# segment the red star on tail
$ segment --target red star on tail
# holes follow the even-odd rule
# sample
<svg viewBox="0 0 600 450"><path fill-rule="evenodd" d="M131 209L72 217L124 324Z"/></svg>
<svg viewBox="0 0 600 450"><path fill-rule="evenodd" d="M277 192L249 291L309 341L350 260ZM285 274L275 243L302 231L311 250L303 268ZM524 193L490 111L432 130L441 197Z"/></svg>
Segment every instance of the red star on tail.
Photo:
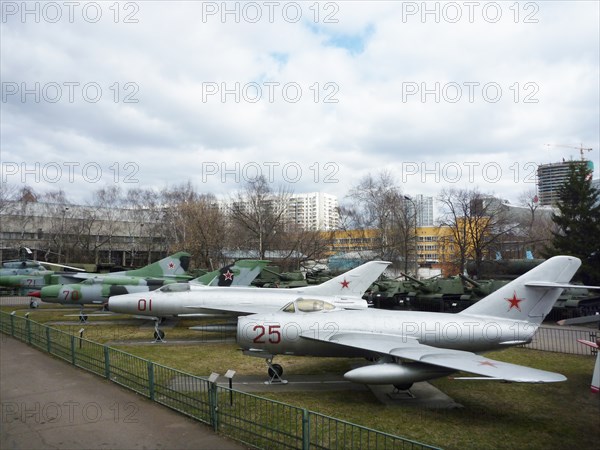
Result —
<svg viewBox="0 0 600 450"><path fill-rule="evenodd" d="M229 270L223 274L225 280L233 280L233 278L234 274L230 271Z"/></svg>
<svg viewBox="0 0 600 450"><path fill-rule="evenodd" d="M522 299L518 299L516 295L516 293L515 291L512 298L508 298L506 299L509 303L509 311L514 308L516 308L520 313L521 311L521 309L519 303L524 300Z"/></svg>
<svg viewBox="0 0 600 450"><path fill-rule="evenodd" d="M169 262L168 266L170 269L174 269L175 265L172 261L170 262Z"/></svg>
<svg viewBox="0 0 600 450"><path fill-rule="evenodd" d="M342 288L349 288L349 284L350 282L344 279L340 284L342 285Z"/></svg>

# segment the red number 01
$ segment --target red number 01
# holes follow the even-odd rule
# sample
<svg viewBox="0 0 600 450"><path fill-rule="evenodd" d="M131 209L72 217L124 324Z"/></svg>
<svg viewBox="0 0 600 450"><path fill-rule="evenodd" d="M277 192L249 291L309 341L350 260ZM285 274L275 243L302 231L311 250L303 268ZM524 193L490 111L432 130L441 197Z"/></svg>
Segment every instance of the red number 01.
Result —
<svg viewBox="0 0 600 450"><path fill-rule="evenodd" d="M281 342L281 338L280 325L269 325L268 330L268 336L269 334L268 342L276 344ZM253 343L267 343L263 338L266 333L265 327L262 325L257 325L253 327L253 331L259 331L258 335L253 339Z"/></svg>
<svg viewBox="0 0 600 450"><path fill-rule="evenodd" d="M149 310L147 311L152 311L152 306L151 299L148 300L148 302L144 299L140 299L139 298L137 307L139 311L146 311L147 308Z"/></svg>

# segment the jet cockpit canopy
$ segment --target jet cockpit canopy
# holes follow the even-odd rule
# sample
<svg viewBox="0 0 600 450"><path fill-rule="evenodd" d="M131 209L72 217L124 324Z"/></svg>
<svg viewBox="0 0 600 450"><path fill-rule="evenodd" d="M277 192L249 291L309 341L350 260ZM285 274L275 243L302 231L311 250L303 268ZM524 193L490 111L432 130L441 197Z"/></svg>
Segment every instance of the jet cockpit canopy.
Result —
<svg viewBox="0 0 600 450"><path fill-rule="evenodd" d="M328 302L323 300L307 299L300 298L296 300L289 303L282 308L282 312L295 313L306 313L322 311L329 311L338 309L332 304Z"/></svg>

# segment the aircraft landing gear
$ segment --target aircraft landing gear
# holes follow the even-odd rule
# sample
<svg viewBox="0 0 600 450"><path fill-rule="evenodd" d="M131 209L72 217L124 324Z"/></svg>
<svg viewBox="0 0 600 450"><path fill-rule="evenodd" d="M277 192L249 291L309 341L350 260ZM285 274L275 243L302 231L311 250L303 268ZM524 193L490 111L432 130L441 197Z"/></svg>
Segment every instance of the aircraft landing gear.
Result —
<svg viewBox="0 0 600 450"><path fill-rule="evenodd" d="M393 385L396 390L401 391L407 391L412 387L413 383L407 383L403 384L395 384Z"/></svg>
<svg viewBox="0 0 600 450"><path fill-rule="evenodd" d="M83 324L87 323L88 316L84 313L83 304L80 309L79 317L79 321L82 325Z"/></svg>
<svg viewBox="0 0 600 450"><path fill-rule="evenodd" d="M281 377L283 374L283 368L281 365L272 363L272 358L270 358L265 360L268 366L268 370L269 380L264 383L267 384L271 384L275 383L286 384L289 382L287 380L283 380Z"/></svg>
<svg viewBox="0 0 600 450"><path fill-rule="evenodd" d="M165 335L164 331L160 330L159 327L160 323L160 319L157 318L155 321L154 336L154 343L162 343L166 342L164 339Z"/></svg>

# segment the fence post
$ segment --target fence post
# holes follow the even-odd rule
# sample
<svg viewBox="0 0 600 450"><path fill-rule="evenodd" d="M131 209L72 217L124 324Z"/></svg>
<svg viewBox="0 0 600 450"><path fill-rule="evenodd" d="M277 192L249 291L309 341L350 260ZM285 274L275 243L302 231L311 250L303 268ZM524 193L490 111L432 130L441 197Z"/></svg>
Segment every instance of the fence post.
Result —
<svg viewBox="0 0 600 450"><path fill-rule="evenodd" d="M110 380L110 364L109 347L106 345L104 345L104 352L105 372L105 377Z"/></svg>
<svg viewBox="0 0 600 450"><path fill-rule="evenodd" d="M11 331L11 335L14 339L15 336L15 333L14 318L15 317L14 314L11 314L10 317Z"/></svg>
<svg viewBox="0 0 600 450"><path fill-rule="evenodd" d="M209 395L209 405L211 416L211 421L215 432L219 431L218 430L218 403L217 384L216 380L218 376L211 380L212 374L208 381Z"/></svg>
<svg viewBox="0 0 600 450"><path fill-rule="evenodd" d="M71 351L71 361L74 366L76 362L75 353L75 337L74 335L70 335Z"/></svg>
<svg viewBox="0 0 600 450"><path fill-rule="evenodd" d="M30 346L31 344L31 323L29 318L26 318L26 329L27 341Z"/></svg>
<svg viewBox="0 0 600 450"><path fill-rule="evenodd" d="M310 446L310 417L308 409L302 409L302 450L308 450Z"/></svg>
<svg viewBox="0 0 600 450"><path fill-rule="evenodd" d="M50 328L46 326L46 330L47 348L47 352L50 353L51 353L51 341Z"/></svg>
<svg viewBox="0 0 600 450"><path fill-rule="evenodd" d="M150 400L154 400L154 364L149 359L147 362L148 377L148 381L149 395Z"/></svg>

